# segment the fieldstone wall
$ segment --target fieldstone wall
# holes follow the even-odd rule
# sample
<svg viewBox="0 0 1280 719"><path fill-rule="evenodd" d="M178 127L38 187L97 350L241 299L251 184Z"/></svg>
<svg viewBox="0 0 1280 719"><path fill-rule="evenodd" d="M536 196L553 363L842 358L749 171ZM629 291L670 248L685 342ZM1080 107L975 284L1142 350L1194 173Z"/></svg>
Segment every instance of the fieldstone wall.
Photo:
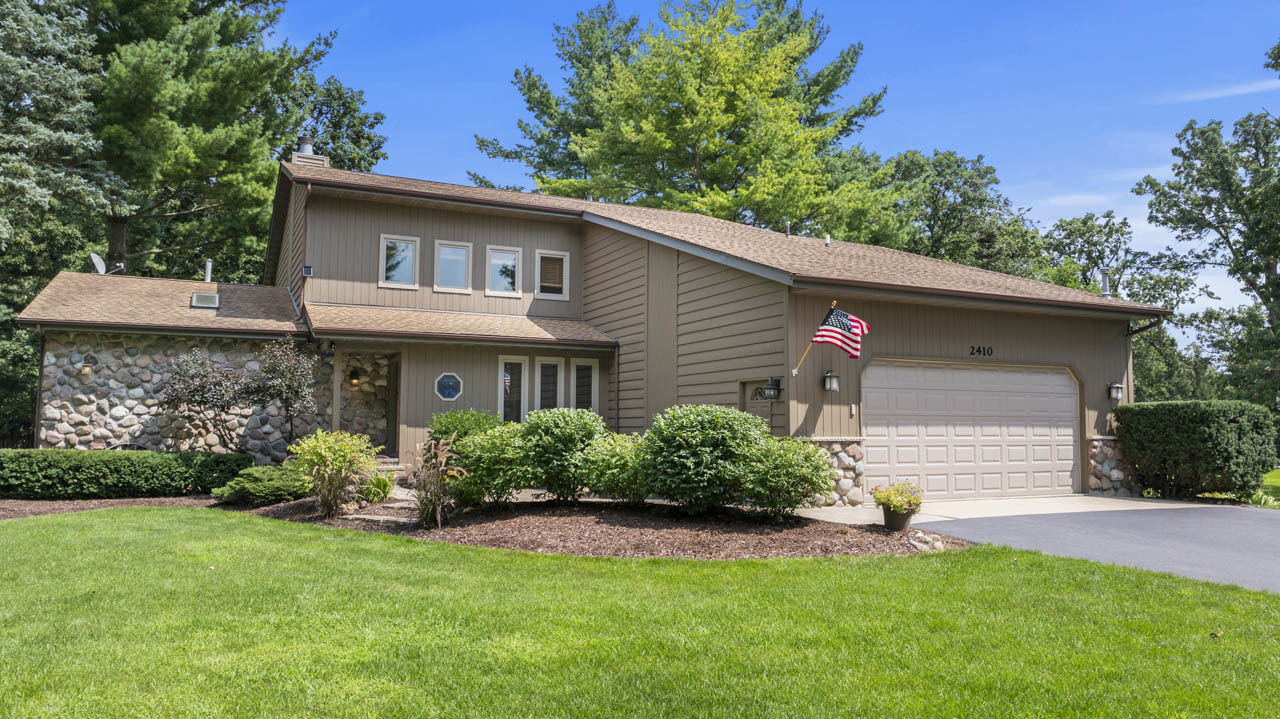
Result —
<svg viewBox="0 0 1280 719"><path fill-rule="evenodd" d="M856 506L862 503L864 499L863 481L864 465L864 452L861 438L810 440L828 452L831 464L837 471L837 477L831 481L829 492L815 497L814 504L818 506Z"/></svg>
<svg viewBox="0 0 1280 719"><path fill-rule="evenodd" d="M393 355L381 354L352 353L342 355L342 361L344 376L341 385L341 405L340 428L348 432L368 434L373 446L386 448L389 428L389 385L390 371ZM358 379L354 382L349 379L353 369L358 370Z"/></svg>
<svg viewBox="0 0 1280 719"><path fill-rule="evenodd" d="M156 450L248 451L261 463L283 460L288 443L287 421L276 402L268 407L241 407L217 419L235 430L241 444L224 448L210 421L190 421L165 409L158 400L173 359L196 348L208 353L213 364L255 372L262 341L173 336L50 332L46 334L42 371L40 418L36 445L45 448L103 449L121 443L133 443ZM294 417L294 435L301 436L328 425L324 409L318 415ZM328 386L331 370L321 362L317 379L320 387Z"/></svg>
<svg viewBox="0 0 1280 719"><path fill-rule="evenodd" d="M1118 440L1114 437L1092 437L1089 443L1089 494L1097 496L1116 496L1127 497L1135 492L1129 464L1122 454Z"/></svg>

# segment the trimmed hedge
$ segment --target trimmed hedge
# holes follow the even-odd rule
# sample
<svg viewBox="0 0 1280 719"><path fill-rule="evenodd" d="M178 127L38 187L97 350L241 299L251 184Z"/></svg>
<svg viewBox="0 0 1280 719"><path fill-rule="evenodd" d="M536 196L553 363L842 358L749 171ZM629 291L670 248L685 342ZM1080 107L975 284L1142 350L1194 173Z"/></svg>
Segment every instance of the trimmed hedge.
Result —
<svg viewBox="0 0 1280 719"><path fill-rule="evenodd" d="M458 455L458 464L467 471L466 475L453 478L450 482L459 506L464 507L485 503L511 501L516 490L529 486L524 473L524 453L522 449L522 425L513 422L500 425L486 431L470 435L456 444L454 448Z"/></svg>
<svg viewBox="0 0 1280 719"><path fill-rule="evenodd" d="M578 498L587 482L582 472L584 452L597 437L609 432L602 418L593 412L583 409L557 408L531 412L521 426L523 473L531 487L544 489L554 498L561 501L573 501Z"/></svg>
<svg viewBox="0 0 1280 719"><path fill-rule="evenodd" d="M617 434L606 432L595 439L586 449L583 455L582 472L590 490L597 495L632 504L641 504L649 497L649 484L640 467L642 435L633 434Z"/></svg>
<svg viewBox="0 0 1280 719"><path fill-rule="evenodd" d="M484 432L503 424L502 419L495 413L472 409L452 410L434 415L428 425L432 437L438 439L448 439L453 435L455 443L471 435Z"/></svg>
<svg viewBox="0 0 1280 719"><path fill-rule="evenodd" d="M677 405L659 413L642 441L641 467L650 484L652 494L677 503L691 513L701 513L720 507L744 503L746 485L756 463L758 449L770 436L769 427L762 418L735 409L713 405Z"/></svg>
<svg viewBox="0 0 1280 719"><path fill-rule="evenodd" d="M811 502L814 496L827 491L831 480L835 478L836 469L830 464L828 452L814 444L789 437L769 437L758 446L745 480L743 491L745 500L758 509L777 519L788 515Z"/></svg>
<svg viewBox="0 0 1280 719"><path fill-rule="evenodd" d="M206 493L229 482L242 470L253 465L253 457L248 454L219 454L192 452L120 451L57 449L0 449L0 497L19 499L87 499L171 496Z"/></svg>
<svg viewBox="0 0 1280 719"><path fill-rule="evenodd" d="M1165 497L1183 497L1212 492L1247 497L1258 491L1264 474L1276 467L1276 430L1272 413L1266 407L1242 401L1179 401L1128 404L1116 407L1117 433L1125 456L1133 465L1133 476L1141 487L1157 490Z"/></svg>
<svg viewBox="0 0 1280 719"><path fill-rule="evenodd" d="M228 504L255 506L266 506L296 500L309 496L312 492L311 484L297 471L286 466L261 465L247 468L238 473L232 480L223 486L213 490L212 494L215 499Z"/></svg>

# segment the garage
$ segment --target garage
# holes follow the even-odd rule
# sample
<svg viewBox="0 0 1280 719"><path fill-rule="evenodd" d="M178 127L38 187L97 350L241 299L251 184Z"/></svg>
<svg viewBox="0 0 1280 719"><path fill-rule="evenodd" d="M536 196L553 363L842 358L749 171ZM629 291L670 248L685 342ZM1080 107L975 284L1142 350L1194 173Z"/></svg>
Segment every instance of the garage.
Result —
<svg viewBox="0 0 1280 719"><path fill-rule="evenodd" d="M1071 493L1076 490L1080 456L1078 383L1066 369L1002 365L906 361L872 361L862 376L862 403L865 455L864 486L869 488L904 480L924 486L928 500Z"/></svg>

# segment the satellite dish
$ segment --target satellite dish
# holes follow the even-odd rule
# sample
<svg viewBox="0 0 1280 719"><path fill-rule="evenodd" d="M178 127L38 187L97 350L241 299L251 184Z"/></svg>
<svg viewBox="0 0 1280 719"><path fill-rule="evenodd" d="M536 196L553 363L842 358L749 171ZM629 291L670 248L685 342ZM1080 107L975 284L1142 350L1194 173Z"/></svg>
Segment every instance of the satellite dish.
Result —
<svg viewBox="0 0 1280 719"><path fill-rule="evenodd" d="M95 253L90 253L91 259L98 274L106 274L106 266L104 261L100 256Z"/></svg>

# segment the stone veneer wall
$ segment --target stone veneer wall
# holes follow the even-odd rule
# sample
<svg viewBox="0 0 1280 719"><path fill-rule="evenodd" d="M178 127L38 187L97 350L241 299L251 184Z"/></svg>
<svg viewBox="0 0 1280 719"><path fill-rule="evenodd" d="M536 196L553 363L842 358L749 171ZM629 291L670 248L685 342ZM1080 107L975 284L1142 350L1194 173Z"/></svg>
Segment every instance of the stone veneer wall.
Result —
<svg viewBox="0 0 1280 719"><path fill-rule="evenodd" d="M341 385L341 405L340 428L348 432L368 434L374 447L387 447L389 420L389 385L390 369L393 356L389 354L343 353L342 360L344 376ZM353 384L348 378L353 368L360 369L360 378Z"/></svg>
<svg viewBox="0 0 1280 719"><path fill-rule="evenodd" d="M864 469L864 452L861 438L835 439L810 439L828 453L830 462L837 471L837 478L831 480L829 492L816 496L813 504L819 506L856 506L862 503L864 499L863 477Z"/></svg>
<svg viewBox="0 0 1280 719"><path fill-rule="evenodd" d="M99 449L126 442L157 450L248 451L262 464L284 458L289 432L279 405L238 408L220 419L237 429L243 446L226 449L207 422L189 422L160 406L159 395L173 359L194 349L206 350L214 364L253 371L258 369L258 351L264 341L176 336L47 332L43 360L37 447ZM294 417L294 435L301 436L328 425L331 369L321 362L317 372L319 415Z"/></svg>
<svg viewBox="0 0 1280 719"><path fill-rule="evenodd" d="M1089 458L1090 470L1088 478L1088 494L1099 496L1119 496L1126 497L1139 491L1132 485L1130 465L1123 455L1117 437L1097 436L1089 439Z"/></svg>

